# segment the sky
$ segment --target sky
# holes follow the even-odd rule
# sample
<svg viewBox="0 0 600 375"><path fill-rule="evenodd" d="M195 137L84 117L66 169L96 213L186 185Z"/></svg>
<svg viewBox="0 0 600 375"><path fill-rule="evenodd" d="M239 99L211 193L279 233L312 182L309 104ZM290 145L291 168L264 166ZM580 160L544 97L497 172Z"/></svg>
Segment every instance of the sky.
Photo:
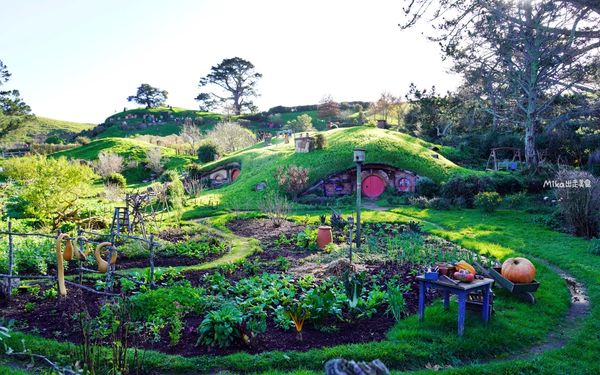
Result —
<svg viewBox="0 0 600 375"><path fill-rule="evenodd" d="M409 30L401 30L397 25L403 21L402 0L341 1L285 0L273 1L249 0L137 0L32 0L26 1L0 0L0 59L7 65L13 76L5 88L18 90L36 115L70 121L100 123L108 116L137 105L126 100L142 82L169 91L167 104L178 107L199 108L194 98L199 93L198 80L224 59L237 56L250 61L263 76L256 88L261 96L254 101L261 111L280 104L288 106L318 103L325 95L331 95L336 101L375 100L384 91L403 96L412 82L422 89L434 85L442 92L456 88L460 82L459 76L448 74L449 62L443 62L437 45L421 34L430 30L428 24Z"/></svg>

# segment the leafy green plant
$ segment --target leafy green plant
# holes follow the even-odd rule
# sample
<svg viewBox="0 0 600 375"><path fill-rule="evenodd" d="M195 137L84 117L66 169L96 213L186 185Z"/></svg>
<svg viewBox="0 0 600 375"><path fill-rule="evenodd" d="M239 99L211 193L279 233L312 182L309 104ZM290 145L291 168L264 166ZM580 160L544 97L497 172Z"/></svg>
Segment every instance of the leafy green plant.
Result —
<svg viewBox="0 0 600 375"><path fill-rule="evenodd" d="M195 345L202 343L210 346L218 346L222 348L230 346L236 339L240 339L242 334L241 329L243 321L243 314L234 304L227 304L222 306L219 310L212 311L208 313L200 325L198 330L200 337Z"/></svg>
<svg viewBox="0 0 600 375"><path fill-rule="evenodd" d="M127 183L126 179L125 178L122 174L115 172L114 172L103 178L105 179L103 179L106 184L110 184L115 185L122 188L126 187Z"/></svg>
<svg viewBox="0 0 600 375"><path fill-rule="evenodd" d="M290 264L289 260L285 257L283 256L279 256L275 261L279 268L284 272L285 272L289 269L290 265Z"/></svg>
<svg viewBox="0 0 600 375"><path fill-rule="evenodd" d="M347 300L349 307L352 309L356 308L360 300L366 276L365 272L357 273L346 271L342 277L342 281L344 285L346 295L348 299Z"/></svg>
<svg viewBox="0 0 600 375"><path fill-rule="evenodd" d="M406 226L407 230L413 233L422 233L422 226L419 222L415 221L409 221Z"/></svg>
<svg viewBox="0 0 600 375"><path fill-rule="evenodd" d="M527 196L525 192L517 192L506 197L506 202L509 208L518 209L516 208L521 208L524 204L526 200Z"/></svg>
<svg viewBox="0 0 600 375"><path fill-rule="evenodd" d="M388 311L391 312L397 322L401 320L406 310L406 301L404 297L404 294L407 288L406 287L396 286L388 284L386 295L388 304Z"/></svg>
<svg viewBox="0 0 600 375"><path fill-rule="evenodd" d="M410 197L409 199L409 203L419 208L424 209L429 207L429 200L427 197L421 196L417 196L419 197Z"/></svg>
<svg viewBox="0 0 600 375"><path fill-rule="evenodd" d="M502 202L502 198L500 196L497 192L481 192L476 195L474 199L475 205L481 209L482 211L490 213L495 211L499 206Z"/></svg>
<svg viewBox="0 0 600 375"><path fill-rule="evenodd" d="M429 207L436 210L449 210L451 207L451 203L448 199L444 198L436 197L437 198L432 198L429 202Z"/></svg>
<svg viewBox="0 0 600 375"><path fill-rule="evenodd" d="M302 342L302 330L304 326L305 321L310 317L310 313L309 308L305 305L303 301L296 299L288 302L285 307L285 311L288 317L293 321L297 334L297 339Z"/></svg>
<svg viewBox="0 0 600 375"><path fill-rule="evenodd" d="M317 242L318 229L309 227L308 226L305 230L297 234L296 239L296 244L297 246L308 250L315 251L318 249Z"/></svg>
<svg viewBox="0 0 600 375"><path fill-rule="evenodd" d="M589 250L592 255L600 256L600 238L596 238L591 240Z"/></svg>

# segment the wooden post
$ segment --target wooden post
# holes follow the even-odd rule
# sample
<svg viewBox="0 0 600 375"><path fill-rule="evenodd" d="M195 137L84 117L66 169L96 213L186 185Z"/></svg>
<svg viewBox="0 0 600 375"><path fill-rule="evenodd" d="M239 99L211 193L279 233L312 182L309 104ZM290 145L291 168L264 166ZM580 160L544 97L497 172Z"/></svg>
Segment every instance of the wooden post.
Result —
<svg viewBox="0 0 600 375"><path fill-rule="evenodd" d="M154 261L154 235L150 234L149 255L150 270L150 274L149 279L151 289L152 287L153 289L155 285L154 282L154 274L155 270Z"/></svg>
<svg viewBox="0 0 600 375"><path fill-rule="evenodd" d="M356 185L356 208L357 212L356 213L356 248L357 252L360 252L361 246L361 206L362 184L362 175L361 168L362 166L360 161L356 163L357 168Z"/></svg>
<svg viewBox="0 0 600 375"><path fill-rule="evenodd" d="M79 253L77 257L78 261L78 278L79 284L82 284L82 263L81 254L85 254L83 240L81 239L83 232L80 225L78 225L77 228L77 233L79 249L80 255Z"/></svg>
<svg viewBox="0 0 600 375"><path fill-rule="evenodd" d="M115 250L114 249L114 243L112 243L110 249L108 256L108 262L105 283L105 292L109 292L113 290L112 286L113 280L112 276L113 268L114 266L110 264L112 258Z"/></svg>
<svg viewBox="0 0 600 375"><path fill-rule="evenodd" d="M9 218L8 223L8 240L9 244L8 265L8 269L9 277L7 281L7 298L9 301L12 297L12 282L14 263L14 250L13 246L12 227L12 223Z"/></svg>

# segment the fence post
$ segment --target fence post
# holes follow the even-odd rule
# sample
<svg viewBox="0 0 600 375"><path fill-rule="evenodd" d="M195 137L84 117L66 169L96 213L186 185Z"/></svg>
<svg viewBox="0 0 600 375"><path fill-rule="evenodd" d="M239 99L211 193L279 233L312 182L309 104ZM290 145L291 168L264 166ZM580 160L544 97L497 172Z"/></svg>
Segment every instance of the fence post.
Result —
<svg viewBox="0 0 600 375"><path fill-rule="evenodd" d="M9 217L8 224L8 240L9 244L8 265L8 269L9 277L7 281L7 298L9 301L12 297L13 274L14 262L14 251L13 246L12 227L12 223Z"/></svg>
<svg viewBox="0 0 600 375"><path fill-rule="evenodd" d="M79 252L81 253L77 255L78 263L78 278L79 284L82 284L82 263L81 254L85 253L83 246L82 234L83 234L80 224L77 227L77 237L79 248Z"/></svg>
<svg viewBox="0 0 600 375"><path fill-rule="evenodd" d="M149 256L150 270L150 274L149 279L151 288L154 288L154 270L155 272L154 265L154 235L150 233Z"/></svg>

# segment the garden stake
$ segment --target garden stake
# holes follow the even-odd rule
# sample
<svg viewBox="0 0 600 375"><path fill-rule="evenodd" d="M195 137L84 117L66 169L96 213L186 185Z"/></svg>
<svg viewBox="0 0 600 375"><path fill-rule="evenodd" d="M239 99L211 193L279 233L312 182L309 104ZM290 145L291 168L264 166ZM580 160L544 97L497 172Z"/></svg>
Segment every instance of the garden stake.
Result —
<svg viewBox="0 0 600 375"><path fill-rule="evenodd" d="M62 247L62 243L63 239L68 237L68 234L62 233L57 236L56 242L56 246L57 268L57 283L58 289L60 296L65 297L67 294L66 285L65 287L64 267Z"/></svg>
<svg viewBox="0 0 600 375"><path fill-rule="evenodd" d="M12 296L12 280L14 264L13 244L12 229L12 223L10 219L8 221L8 227L9 253L8 258L9 256L8 262L9 260L8 269L9 277L7 281L7 299L10 300Z"/></svg>
<svg viewBox="0 0 600 375"><path fill-rule="evenodd" d="M149 255L150 269L150 275L149 279L151 288L154 288L154 240L154 236L152 233L150 236L149 253L151 254Z"/></svg>

